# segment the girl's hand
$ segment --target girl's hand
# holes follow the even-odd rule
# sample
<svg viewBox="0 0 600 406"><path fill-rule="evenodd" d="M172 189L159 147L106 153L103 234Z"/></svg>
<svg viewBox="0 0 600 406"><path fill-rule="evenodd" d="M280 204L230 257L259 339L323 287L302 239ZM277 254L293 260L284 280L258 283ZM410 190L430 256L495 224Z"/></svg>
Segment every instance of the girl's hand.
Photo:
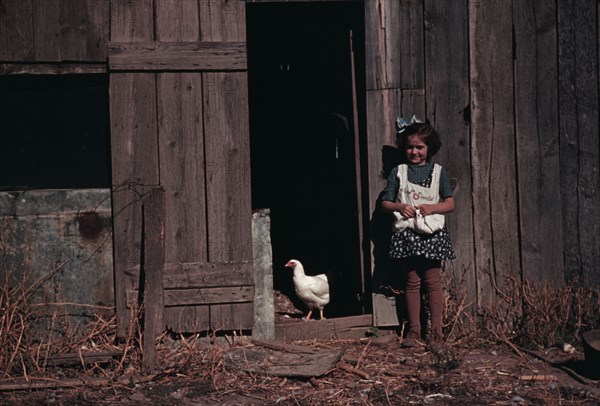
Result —
<svg viewBox="0 0 600 406"><path fill-rule="evenodd" d="M417 207L420 211L421 215L425 216L429 215L434 214L436 213L434 209L435 207L434 205L424 204Z"/></svg>
<svg viewBox="0 0 600 406"><path fill-rule="evenodd" d="M416 215L416 209L414 206L407 204L399 203L400 207L399 211L402 216L406 218L414 218Z"/></svg>

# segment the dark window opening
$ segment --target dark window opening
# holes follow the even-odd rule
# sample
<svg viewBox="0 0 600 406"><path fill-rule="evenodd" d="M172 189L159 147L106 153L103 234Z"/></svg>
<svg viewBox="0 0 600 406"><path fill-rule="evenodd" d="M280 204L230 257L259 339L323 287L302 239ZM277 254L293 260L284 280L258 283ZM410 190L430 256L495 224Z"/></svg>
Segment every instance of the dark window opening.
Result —
<svg viewBox="0 0 600 406"><path fill-rule="evenodd" d="M111 186L110 161L110 146L108 100L108 75L11 75L0 77L0 109L2 116L0 123L0 133L3 156L0 162L0 190L104 188Z"/></svg>
<svg viewBox="0 0 600 406"><path fill-rule="evenodd" d="M304 263L307 274L327 273L334 278L331 303L326 309L326 317L360 314L362 310L362 299L359 221L355 150L355 138L354 119L350 39L352 33L359 110L358 117L364 114L364 4L360 1L320 3L264 3L247 5L247 26L252 195L253 208L271 208L271 237L273 256L274 288L294 298L291 272L283 266L292 257Z"/></svg>

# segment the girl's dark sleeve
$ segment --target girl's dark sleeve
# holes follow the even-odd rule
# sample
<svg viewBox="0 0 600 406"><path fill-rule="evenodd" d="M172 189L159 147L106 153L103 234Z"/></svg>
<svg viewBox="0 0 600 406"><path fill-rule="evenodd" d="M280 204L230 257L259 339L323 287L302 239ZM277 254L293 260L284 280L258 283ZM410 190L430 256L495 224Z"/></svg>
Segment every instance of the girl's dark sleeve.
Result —
<svg viewBox="0 0 600 406"><path fill-rule="evenodd" d="M387 183L385 188L381 194L381 200L383 201L387 200L392 202L396 201L396 197L398 188L397 174L398 168L396 167L391 170L391 171L387 179Z"/></svg>
<svg viewBox="0 0 600 406"><path fill-rule="evenodd" d="M451 184L450 178L446 170L442 166L442 170L440 178L440 195L442 199L448 198L453 196L453 192Z"/></svg>

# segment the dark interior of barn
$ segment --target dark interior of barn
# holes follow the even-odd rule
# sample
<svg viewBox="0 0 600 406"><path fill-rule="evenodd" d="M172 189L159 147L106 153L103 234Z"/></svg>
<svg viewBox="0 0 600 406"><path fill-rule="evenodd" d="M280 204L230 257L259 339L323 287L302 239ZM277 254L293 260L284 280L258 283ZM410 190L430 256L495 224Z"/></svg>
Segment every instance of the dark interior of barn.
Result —
<svg viewBox="0 0 600 406"><path fill-rule="evenodd" d="M67 75L0 75L0 108L3 113L0 128L3 155L0 161L0 190L106 188L111 186L108 98L108 75L81 74Z"/></svg>
<svg viewBox="0 0 600 406"><path fill-rule="evenodd" d="M363 96L364 80L364 11L361 2L338 2L334 3L276 3L247 5L247 29L252 189L252 209L269 208L271 215L271 237L273 256L274 288L294 299L292 273L283 266L291 258L301 260L308 275L327 273L330 278L331 302L326 311L326 317L360 314L364 309L361 275L361 249L359 204L355 157L355 134L360 134L362 128L354 128L353 79L350 46L352 36L356 93ZM364 116L364 100L358 99L356 104L357 117Z"/></svg>

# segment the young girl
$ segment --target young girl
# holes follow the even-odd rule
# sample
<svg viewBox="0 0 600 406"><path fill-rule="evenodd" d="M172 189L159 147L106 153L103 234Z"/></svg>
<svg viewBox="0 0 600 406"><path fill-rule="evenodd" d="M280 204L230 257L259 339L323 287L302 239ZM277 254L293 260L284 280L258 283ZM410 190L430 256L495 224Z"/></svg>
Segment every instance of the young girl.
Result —
<svg viewBox="0 0 600 406"><path fill-rule="evenodd" d="M443 214L452 212L455 207L449 176L443 168L431 160L441 148L440 134L428 123L419 122L414 115L408 124L404 119L397 119L399 153L404 154L405 162L392 170L387 180L387 186L383 193L381 207L384 212L393 213L396 220L390 246L390 258L398 260L398 264L406 274L406 287L405 292L408 317L408 332L402 343L407 347L415 346L421 338L420 297L420 289L422 282L426 288L431 319L431 330L429 336L429 343L438 348L443 342L442 324L443 294L441 280L441 265L443 260L454 259L455 255L447 228L445 227Z"/></svg>

